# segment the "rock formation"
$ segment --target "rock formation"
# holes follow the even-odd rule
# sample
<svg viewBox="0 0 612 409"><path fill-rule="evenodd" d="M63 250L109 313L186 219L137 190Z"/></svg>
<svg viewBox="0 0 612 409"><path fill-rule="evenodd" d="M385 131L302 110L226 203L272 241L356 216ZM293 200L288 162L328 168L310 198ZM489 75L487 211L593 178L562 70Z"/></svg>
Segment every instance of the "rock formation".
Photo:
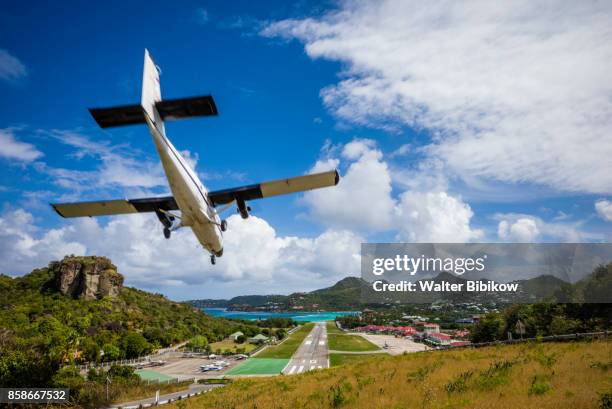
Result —
<svg viewBox="0 0 612 409"><path fill-rule="evenodd" d="M123 284L123 276L117 272L117 268L111 262L108 258L92 256L84 257L67 256L59 262L52 262L49 267L54 274L56 289L65 295L88 300L99 299L106 296L114 298L118 296Z"/></svg>

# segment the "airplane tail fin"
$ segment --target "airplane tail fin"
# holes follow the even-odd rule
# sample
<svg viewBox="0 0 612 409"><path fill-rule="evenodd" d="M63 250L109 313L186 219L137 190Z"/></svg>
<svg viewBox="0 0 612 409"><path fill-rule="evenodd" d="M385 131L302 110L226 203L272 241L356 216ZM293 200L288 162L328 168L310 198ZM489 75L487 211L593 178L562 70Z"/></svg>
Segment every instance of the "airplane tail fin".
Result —
<svg viewBox="0 0 612 409"><path fill-rule="evenodd" d="M101 108L90 108L90 112L97 123L103 128L147 123L145 116L148 116L160 132L165 133L164 126L164 120L172 120L203 116L218 115L217 108L212 96L208 95L193 97L174 99L162 101L160 85L160 71L150 56L149 52L145 48L141 101L140 105L136 104Z"/></svg>
<svg viewBox="0 0 612 409"><path fill-rule="evenodd" d="M141 105L144 111L149 117L157 125L158 129L164 130L163 121L155 105L162 100L161 96L160 79L160 71L151 57L147 49L145 48L142 86L142 90Z"/></svg>

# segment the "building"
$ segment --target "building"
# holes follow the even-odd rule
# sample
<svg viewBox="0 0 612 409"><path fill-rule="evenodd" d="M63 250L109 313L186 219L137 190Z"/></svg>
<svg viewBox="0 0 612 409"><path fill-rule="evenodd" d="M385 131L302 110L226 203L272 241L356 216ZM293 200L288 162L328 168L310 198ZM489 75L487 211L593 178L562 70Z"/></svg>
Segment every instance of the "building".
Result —
<svg viewBox="0 0 612 409"><path fill-rule="evenodd" d="M423 325L424 329L424 332L429 335L429 334L438 333L440 332L440 328L439 324L433 323L427 323Z"/></svg>
<svg viewBox="0 0 612 409"><path fill-rule="evenodd" d="M438 346L445 346L450 345L451 341L451 337L449 335L441 333L435 332L427 334L426 339L432 344Z"/></svg>
<svg viewBox="0 0 612 409"><path fill-rule="evenodd" d="M237 341L238 337L245 335L240 331L238 331L234 333L230 335L229 334L229 339L233 340L235 342Z"/></svg>
<svg viewBox="0 0 612 409"><path fill-rule="evenodd" d="M455 333L455 337L460 338L468 338L470 334L470 332L471 331L463 329L465 330L457 330Z"/></svg>
<svg viewBox="0 0 612 409"><path fill-rule="evenodd" d="M269 342L269 338L266 336L262 334L259 334L255 336L248 339L248 342L254 344L260 344Z"/></svg>

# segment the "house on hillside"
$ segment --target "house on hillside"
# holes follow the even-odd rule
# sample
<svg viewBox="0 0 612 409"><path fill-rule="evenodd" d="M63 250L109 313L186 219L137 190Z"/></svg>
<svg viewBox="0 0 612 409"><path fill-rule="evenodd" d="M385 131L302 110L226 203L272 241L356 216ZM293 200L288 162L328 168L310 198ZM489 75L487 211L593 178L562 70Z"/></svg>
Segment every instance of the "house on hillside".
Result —
<svg viewBox="0 0 612 409"><path fill-rule="evenodd" d="M432 344L438 346L445 346L450 345L451 341L451 337L449 335L441 333L434 333L436 332L427 334L426 339Z"/></svg>
<svg viewBox="0 0 612 409"><path fill-rule="evenodd" d="M440 332L440 328L439 324L433 323L427 323L423 325L424 329L424 332L429 335L429 334L438 333Z"/></svg>
<svg viewBox="0 0 612 409"><path fill-rule="evenodd" d="M244 332L238 331L234 333L230 335L229 334L229 339L235 342L237 341L238 337L245 335L242 333Z"/></svg>
<svg viewBox="0 0 612 409"><path fill-rule="evenodd" d="M270 339L266 336L262 334L257 334L257 335L248 339L248 342L254 344L261 344L269 342Z"/></svg>

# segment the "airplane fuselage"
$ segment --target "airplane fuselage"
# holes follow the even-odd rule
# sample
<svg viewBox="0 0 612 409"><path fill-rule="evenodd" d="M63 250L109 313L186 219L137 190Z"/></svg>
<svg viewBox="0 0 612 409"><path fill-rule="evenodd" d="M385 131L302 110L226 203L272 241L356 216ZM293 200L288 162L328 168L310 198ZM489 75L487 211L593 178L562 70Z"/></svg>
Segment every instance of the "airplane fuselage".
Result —
<svg viewBox="0 0 612 409"><path fill-rule="evenodd" d="M177 204L181 212L181 225L191 228L201 245L211 253L217 256L221 256L223 252L223 242L220 219L208 197L208 191L196 174L166 136L164 128L160 129L147 115L146 119L171 190Z"/></svg>

